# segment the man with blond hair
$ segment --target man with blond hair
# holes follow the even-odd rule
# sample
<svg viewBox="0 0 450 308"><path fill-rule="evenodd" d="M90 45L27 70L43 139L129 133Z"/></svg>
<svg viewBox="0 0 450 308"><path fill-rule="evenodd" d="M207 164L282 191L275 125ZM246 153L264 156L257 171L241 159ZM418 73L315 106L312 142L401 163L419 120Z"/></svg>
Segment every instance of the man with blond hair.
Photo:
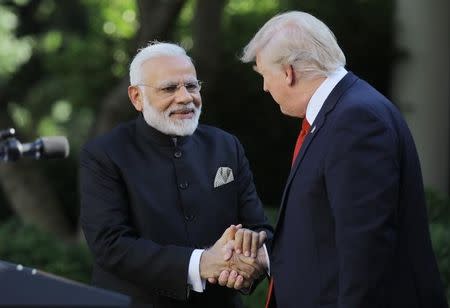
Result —
<svg viewBox="0 0 450 308"><path fill-rule="evenodd" d="M268 302L269 307L298 308L337 307L341 308L430 307L439 308L447 306L429 234L425 198L419 162L413 139L401 114L391 102L366 82L345 69L346 59L331 30L322 22L310 14L296 11L274 16L256 34L245 48L242 58L243 62L257 61L253 69L263 77L263 90L270 93L283 114L302 119L302 128L294 148L292 167L282 198L279 217L271 247L270 266L271 279Z"/></svg>

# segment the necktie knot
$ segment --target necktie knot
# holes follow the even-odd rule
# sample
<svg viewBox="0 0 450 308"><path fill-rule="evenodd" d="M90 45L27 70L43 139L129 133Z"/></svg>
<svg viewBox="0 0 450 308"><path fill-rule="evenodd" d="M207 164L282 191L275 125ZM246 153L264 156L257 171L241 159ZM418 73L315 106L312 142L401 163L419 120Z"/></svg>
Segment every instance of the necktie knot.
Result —
<svg viewBox="0 0 450 308"><path fill-rule="evenodd" d="M305 134L309 131L310 127L310 125L307 119L305 117L302 122L301 132L304 134Z"/></svg>

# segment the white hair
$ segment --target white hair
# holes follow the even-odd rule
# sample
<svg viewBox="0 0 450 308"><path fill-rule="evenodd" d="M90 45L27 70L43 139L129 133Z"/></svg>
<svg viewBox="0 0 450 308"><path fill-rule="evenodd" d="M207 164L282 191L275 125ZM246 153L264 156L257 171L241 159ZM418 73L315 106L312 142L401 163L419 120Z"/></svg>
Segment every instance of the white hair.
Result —
<svg viewBox="0 0 450 308"><path fill-rule="evenodd" d="M187 55L185 49L178 45L173 43L168 43L155 41L151 41L145 48L140 49L131 62L129 71L130 77L130 85L136 85L143 82L141 68L144 63L150 59L162 56L186 56L192 62L191 58Z"/></svg>
<svg viewBox="0 0 450 308"><path fill-rule="evenodd" d="M326 76L334 71L339 67L345 66L346 61L345 56L338 44L334 35L330 29L321 21L315 17L307 13L298 11L291 11L275 16L263 25L244 49L241 59L242 62L251 62L255 60L257 54L263 55L271 64L284 65L292 65L295 71L303 73L305 77Z"/></svg>
<svg viewBox="0 0 450 308"><path fill-rule="evenodd" d="M144 118L148 125L167 135L178 136L183 136L192 135L197 128L201 111L201 106L197 107L193 102L182 106L172 106L164 111L160 111L150 104L146 96L144 96L143 113ZM177 111L182 111L187 110L194 112L194 115L192 119L171 119L170 114Z"/></svg>

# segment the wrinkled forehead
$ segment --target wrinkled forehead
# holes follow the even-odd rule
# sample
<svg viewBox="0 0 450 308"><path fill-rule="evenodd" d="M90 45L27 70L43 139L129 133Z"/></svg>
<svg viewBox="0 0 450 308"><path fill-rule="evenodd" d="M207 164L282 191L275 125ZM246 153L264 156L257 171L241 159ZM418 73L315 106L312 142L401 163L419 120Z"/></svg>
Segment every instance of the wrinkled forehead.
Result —
<svg viewBox="0 0 450 308"><path fill-rule="evenodd" d="M175 83L191 81L197 79L195 67L189 57L185 56L160 56L148 60L143 63L141 69L142 75L144 82L156 84L167 83Z"/></svg>

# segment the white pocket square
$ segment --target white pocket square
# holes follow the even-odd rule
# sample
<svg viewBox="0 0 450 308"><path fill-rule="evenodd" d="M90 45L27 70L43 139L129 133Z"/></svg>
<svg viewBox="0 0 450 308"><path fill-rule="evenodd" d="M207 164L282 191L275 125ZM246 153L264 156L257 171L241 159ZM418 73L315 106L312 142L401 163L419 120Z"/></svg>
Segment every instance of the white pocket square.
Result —
<svg viewBox="0 0 450 308"><path fill-rule="evenodd" d="M231 182L235 180L234 179L233 173L231 168L227 167L219 167L216 173L216 175L214 181L214 188L216 188L223 185Z"/></svg>

